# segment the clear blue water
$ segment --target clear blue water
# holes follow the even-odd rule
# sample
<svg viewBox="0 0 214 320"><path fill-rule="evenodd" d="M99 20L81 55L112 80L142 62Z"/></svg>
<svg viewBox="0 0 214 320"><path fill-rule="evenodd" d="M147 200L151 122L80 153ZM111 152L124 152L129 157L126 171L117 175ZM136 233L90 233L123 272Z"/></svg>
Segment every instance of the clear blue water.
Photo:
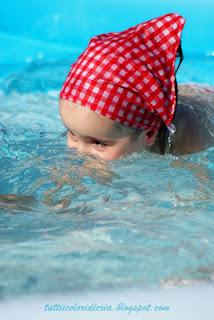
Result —
<svg viewBox="0 0 214 320"><path fill-rule="evenodd" d="M0 297L42 293L61 293L102 289L141 288L176 286L198 283L212 283L214 278L214 148L188 156L161 156L145 152L131 155L123 159L106 163L87 157L81 157L74 151L67 149L65 142L64 129L60 121L57 107L59 90L72 61L45 62L36 60L24 65L3 65L0 81ZM179 82L197 83L213 85L214 57L201 54L187 56L179 72Z"/></svg>

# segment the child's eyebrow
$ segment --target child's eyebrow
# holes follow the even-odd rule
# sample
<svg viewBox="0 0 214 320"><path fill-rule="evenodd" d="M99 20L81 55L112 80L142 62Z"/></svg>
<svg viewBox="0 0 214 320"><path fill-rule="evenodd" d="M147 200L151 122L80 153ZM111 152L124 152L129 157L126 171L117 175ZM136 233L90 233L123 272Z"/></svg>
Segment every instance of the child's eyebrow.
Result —
<svg viewBox="0 0 214 320"><path fill-rule="evenodd" d="M109 140L104 140L99 138L88 136L84 136L84 138L92 140L95 140L100 142L105 143L113 142L113 139L111 138L107 139ZM73 133L72 130L68 129L68 132L69 130L72 134Z"/></svg>
<svg viewBox="0 0 214 320"><path fill-rule="evenodd" d="M87 136L85 138L92 140L94 140L104 143L112 142L112 138L111 141L109 137L109 140L104 140L99 138Z"/></svg>
<svg viewBox="0 0 214 320"><path fill-rule="evenodd" d="M86 136L85 138L91 140L99 141L100 142L104 144L109 144L110 142L110 144L114 142L110 137L109 140L104 140L99 138L91 137Z"/></svg>

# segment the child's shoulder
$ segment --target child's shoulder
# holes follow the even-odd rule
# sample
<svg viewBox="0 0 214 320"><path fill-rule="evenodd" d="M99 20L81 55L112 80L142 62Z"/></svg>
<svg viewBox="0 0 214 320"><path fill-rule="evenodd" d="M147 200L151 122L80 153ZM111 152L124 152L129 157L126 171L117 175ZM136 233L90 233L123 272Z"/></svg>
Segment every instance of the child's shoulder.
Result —
<svg viewBox="0 0 214 320"><path fill-rule="evenodd" d="M172 149L172 154L185 154L200 151L214 145L214 88L207 86L191 85L179 85L179 96L177 109L176 113L175 124L177 128L177 132L174 138Z"/></svg>

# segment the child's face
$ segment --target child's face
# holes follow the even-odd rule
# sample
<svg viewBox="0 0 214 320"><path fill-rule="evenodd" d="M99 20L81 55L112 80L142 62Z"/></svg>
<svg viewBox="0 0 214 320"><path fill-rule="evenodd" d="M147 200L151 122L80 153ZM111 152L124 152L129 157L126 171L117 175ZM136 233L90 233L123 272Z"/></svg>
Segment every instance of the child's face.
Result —
<svg viewBox="0 0 214 320"><path fill-rule="evenodd" d="M86 107L83 107L71 101L60 99L60 115L65 126L68 130L67 137L67 143L69 147L77 149L80 153L87 154L93 154L105 160L112 160L117 159L132 152L144 149L146 144L143 131L137 134L135 129L124 127L126 126L119 126L113 121L93 111Z"/></svg>

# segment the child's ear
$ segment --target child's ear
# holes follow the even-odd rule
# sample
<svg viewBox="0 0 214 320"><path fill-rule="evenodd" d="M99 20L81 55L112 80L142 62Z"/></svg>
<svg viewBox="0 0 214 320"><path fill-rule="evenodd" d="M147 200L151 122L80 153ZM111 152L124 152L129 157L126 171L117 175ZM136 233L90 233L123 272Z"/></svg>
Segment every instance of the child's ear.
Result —
<svg viewBox="0 0 214 320"><path fill-rule="evenodd" d="M158 131L156 130L148 129L143 132L145 132L145 136L144 140L146 145L148 146L152 146L155 142L158 134Z"/></svg>

